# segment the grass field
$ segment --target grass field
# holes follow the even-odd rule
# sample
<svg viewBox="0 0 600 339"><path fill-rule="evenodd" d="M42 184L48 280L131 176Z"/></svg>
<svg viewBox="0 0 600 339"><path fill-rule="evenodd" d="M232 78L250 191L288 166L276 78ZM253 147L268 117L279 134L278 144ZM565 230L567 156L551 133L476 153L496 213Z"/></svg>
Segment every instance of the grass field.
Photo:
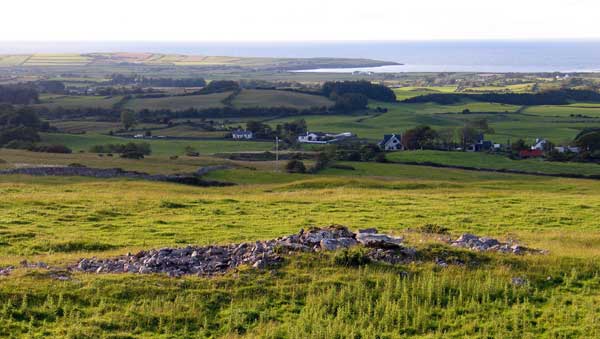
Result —
<svg viewBox="0 0 600 339"><path fill-rule="evenodd" d="M481 153L459 152L427 151L408 151L388 154L387 158L392 161L400 162L431 163L442 165L455 166L461 166L486 169L493 169L500 170L504 169L515 170L533 173L564 174L593 175L600 175L600 165L592 163L565 163L544 161L540 159L533 159L513 160L503 155L496 155Z"/></svg>
<svg viewBox="0 0 600 339"><path fill-rule="evenodd" d="M43 261L55 266L70 265L82 257L103 257L150 248L247 241L270 238L297 232L301 227L339 223L355 228L371 227L405 236L409 245L417 247L422 255L434 257L444 252L471 260L473 264L441 268L429 263L393 266L372 264L354 268L337 265L329 253L288 258L278 270L258 271L246 268L217 278L190 277L173 279L160 275L147 276L73 273L70 281L58 281L45 271L18 269L7 277L0 277L0 330L13 336L44 337L76 337L103 336L128 338L211 337L234 338L446 338L450 337L497 338L559 338L594 337L600 333L597 317L600 304L598 268L600 252L596 209L600 208L600 182L595 181L470 172L388 164L360 164L359 172L371 171L375 176L350 175L333 169L320 175L293 175L243 169L214 172L209 178L231 178L247 184L225 188L198 188L181 185L128 180L7 176L0 177L1 204L0 265L18 265L19 260ZM408 230L429 223L447 226L455 236L464 231L518 240L528 246L549 249L548 255L515 257L507 255L473 254L444 247L436 238ZM528 283L520 288L510 284L512 277L524 277ZM0 158L12 155L0 152Z"/></svg>
<svg viewBox="0 0 600 339"><path fill-rule="evenodd" d="M50 120L49 122L52 127L56 127L60 132L71 133L108 133L111 131L116 131L123 128L123 124L119 122L101 121L90 120ZM139 130L149 129L162 127L165 126L161 124L145 123L135 124L135 128Z"/></svg>
<svg viewBox="0 0 600 339"><path fill-rule="evenodd" d="M88 151L93 145L119 144L131 142L146 142L151 145L153 154L158 155L180 155L185 154L185 148L190 145L199 152L203 154L210 154L222 152L257 151L271 150L274 146L273 143L267 142L244 141L222 140L148 140L146 139L142 141L138 140L91 133L83 135L76 135L53 133L46 133L42 135L42 142L52 144L63 144L75 151Z"/></svg>
<svg viewBox="0 0 600 339"><path fill-rule="evenodd" d="M26 66L80 66L88 64L91 60L90 58L84 55L76 54L33 54L21 65Z"/></svg>
<svg viewBox="0 0 600 339"><path fill-rule="evenodd" d="M44 106L50 108L56 108L60 107L69 109L86 108L104 108L108 109L113 107L113 105L121 100L122 96L107 97L99 96L68 96L49 96L43 97L39 106Z"/></svg>
<svg viewBox="0 0 600 339"><path fill-rule="evenodd" d="M236 96L233 102L234 106L239 108L246 107L290 107L302 109L304 108L319 107L328 107L333 105L333 101L321 96L300 93L272 90L243 90L240 94Z"/></svg>
<svg viewBox="0 0 600 339"><path fill-rule="evenodd" d="M153 130L154 135L174 137L199 138L224 138L227 132L223 131L205 131L200 128L189 125L175 125L175 126ZM136 126L137 129L141 129L142 127Z"/></svg>
<svg viewBox="0 0 600 339"><path fill-rule="evenodd" d="M137 111L144 109L152 110L169 109L174 111L183 110L191 108L195 108L200 109L214 107L224 107L222 100L228 97L232 92L225 92L223 93L219 93L200 95L178 96L155 98L145 98L133 99L127 102L124 108L131 109Z"/></svg>
<svg viewBox="0 0 600 339"><path fill-rule="evenodd" d="M425 87L413 87L410 86L406 87L394 88L393 90L396 95L398 101L400 101L414 97L423 95L439 93L450 93L455 92L456 88L455 86L447 86Z"/></svg>

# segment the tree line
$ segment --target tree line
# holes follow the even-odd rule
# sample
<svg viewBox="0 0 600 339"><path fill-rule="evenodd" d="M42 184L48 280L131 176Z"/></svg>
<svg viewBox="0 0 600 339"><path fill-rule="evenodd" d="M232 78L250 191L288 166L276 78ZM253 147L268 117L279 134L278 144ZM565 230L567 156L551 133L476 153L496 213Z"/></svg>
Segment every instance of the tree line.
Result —
<svg viewBox="0 0 600 339"><path fill-rule="evenodd" d="M0 103L14 104L23 105L31 104L35 104L39 102L39 95L38 91L34 86L27 84L13 84L9 85L0 85Z"/></svg>
<svg viewBox="0 0 600 339"><path fill-rule="evenodd" d="M369 99L387 102L395 102L396 98L395 93L389 88L383 85L375 84L365 80L361 80L357 81L347 81L325 82L322 87L322 95L332 98L349 94L359 94Z"/></svg>
<svg viewBox="0 0 600 339"><path fill-rule="evenodd" d="M155 78L142 76L134 74L129 75L123 74L112 74L111 77L110 84L117 85L127 85L134 84L145 87L202 87L206 86L206 82L204 78Z"/></svg>
<svg viewBox="0 0 600 339"><path fill-rule="evenodd" d="M472 94L464 94L452 93L448 94L438 93L423 95L403 100L402 102L409 103L422 103L431 102L443 105L455 104L467 100L473 100L481 102L489 102L513 105L566 105L573 101L600 101L600 93L588 90L584 90L562 89L537 93L494 93Z"/></svg>

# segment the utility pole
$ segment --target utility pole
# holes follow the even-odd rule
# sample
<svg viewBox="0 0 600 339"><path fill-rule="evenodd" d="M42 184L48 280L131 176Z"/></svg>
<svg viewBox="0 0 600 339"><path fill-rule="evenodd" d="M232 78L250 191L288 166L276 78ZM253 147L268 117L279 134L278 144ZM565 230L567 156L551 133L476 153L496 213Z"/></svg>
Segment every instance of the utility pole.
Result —
<svg viewBox="0 0 600 339"><path fill-rule="evenodd" d="M276 146L276 156L275 171L278 172L279 172L279 146L278 148L279 142L279 138L277 135L275 140Z"/></svg>

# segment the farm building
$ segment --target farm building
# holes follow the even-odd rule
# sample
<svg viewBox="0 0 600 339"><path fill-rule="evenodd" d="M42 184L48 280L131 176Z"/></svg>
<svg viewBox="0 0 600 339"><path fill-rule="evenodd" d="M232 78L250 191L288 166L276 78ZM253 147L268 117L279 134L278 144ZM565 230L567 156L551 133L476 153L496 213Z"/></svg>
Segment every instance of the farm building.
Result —
<svg viewBox="0 0 600 339"><path fill-rule="evenodd" d="M253 134L251 131L243 130L237 130L232 132L232 138L236 140L248 140L253 139Z"/></svg>
<svg viewBox="0 0 600 339"><path fill-rule="evenodd" d="M384 137L378 144L379 148L386 151L402 150L403 148L402 144L401 143L401 135L395 134L387 134L389 135L384 135Z"/></svg>
<svg viewBox="0 0 600 339"><path fill-rule="evenodd" d="M355 135L349 132L342 133L338 134L318 132L307 132L306 134L298 136L298 143L323 144L334 143L350 138L355 137Z"/></svg>
<svg viewBox="0 0 600 339"><path fill-rule="evenodd" d="M558 146L553 149L560 153L578 153L580 152L580 148L579 147L569 146Z"/></svg>
<svg viewBox="0 0 600 339"><path fill-rule="evenodd" d="M476 142L469 145L468 145L466 150L470 152L477 152L488 151L494 148L494 144L490 141L485 141L484 139L484 135L480 134L477 138Z"/></svg>
<svg viewBox="0 0 600 339"><path fill-rule="evenodd" d="M532 147L531 145L531 150L539 150L543 151L547 148L548 142L546 139L536 138L535 143Z"/></svg>

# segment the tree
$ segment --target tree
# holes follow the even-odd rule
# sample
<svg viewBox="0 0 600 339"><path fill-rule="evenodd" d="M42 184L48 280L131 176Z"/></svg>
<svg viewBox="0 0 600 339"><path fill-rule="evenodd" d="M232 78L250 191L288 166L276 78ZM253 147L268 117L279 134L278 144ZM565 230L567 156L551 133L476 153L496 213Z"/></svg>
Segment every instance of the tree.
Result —
<svg viewBox="0 0 600 339"><path fill-rule="evenodd" d="M334 110L341 111L351 111L363 109L367 107L368 103L368 99L365 95L358 93L346 93L348 94L336 95L332 97L335 101Z"/></svg>
<svg viewBox="0 0 600 339"><path fill-rule="evenodd" d="M494 130L490 127L486 118L482 118L480 119L476 119L467 121L465 125L466 127L470 127L475 129L481 132L482 133L488 133L493 134Z"/></svg>
<svg viewBox="0 0 600 339"><path fill-rule="evenodd" d="M455 143L455 139L456 131L454 128L445 128L437 131L437 139L439 143L442 147L446 149L450 149Z"/></svg>
<svg viewBox="0 0 600 339"><path fill-rule="evenodd" d="M472 127L467 125L460 129L459 134L460 134L461 144L463 148L470 144L477 142L481 135L480 131Z"/></svg>
<svg viewBox="0 0 600 339"><path fill-rule="evenodd" d="M512 142L511 148L513 151L518 152L524 150L529 149L529 147L525 142L523 139L518 139L518 140L513 143Z"/></svg>
<svg viewBox="0 0 600 339"><path fill-rule="evenodd" d="M126 130L128 130L135 125L136 121L136 117L134 112L130 110L122 110L120 118L121 118L121 122Z"/></svg>
<svg viewBox="0 0 600 339"><path fill-rule="evenodd" d="M380 152L381 154L381 150L378 145L372 144L363 145L360 149L361 160L364 161L370 161L375 159Z"/></svg>
<svg viewBox="0 0 600 339"><path fill-rule="evenodd" d="M407 130L404 134L402 141L403 146L407 149L413 150L423 148L429 148L433 146L434 141L437 137L437 133L429 126L419 126L412 129Z"/></svg>
<svg viewBox="0 0 600 339"><path fill-rule="evenodd" d="M262 123L257 121L248 121L246 124L246 129L249 131L253 132L253 133L256 138L263 139L268 139L273 138L274 134L272 128L267 124Z"/></svg>
<svg viewBox="0 0 600 339"><path fill-rule="evenodd" d="M202 89L199 92L203 94L215 93L233 91L239 91L240 87L238 82L230 80L216 80L212 81Z"/></svg>
<svg viewBox="0 0 600 339"><path fill-rule="evenodd" d="M600 150L600 131L591 131L593 132L586 133L581 135L576 138L575 143L584 150L591 152L594 152Z"/></svg>
<svg viewBox="0 0 600 339"><path fill-rule="evenodd" d="M316 173L326 168L331 162L331 158L329 154L325 152L321 152L317 154L317 155L314 167L311 170L312 173Z"/></svg>
<svg viewBox="0 0 600 339"><path fill-rule="evenodd" d="M395 93L389 88L383 85L376 84L363 80L358 81L327 82L322 86L322 93L326 96L331 97L336 96L340 96L351 93L357 94L361 94L370 99L387 102L395 102L396 98Z"/></svg>
<svg viewBox="0 0 600 339"><path fill-rule="evenodd" d="M16 110L11 106L2 106L0 109L0 145L5 145L12 141L30 144L41 141L38 131L47 124L43 124L37 114L33 109L26 107Z"/></svg>

